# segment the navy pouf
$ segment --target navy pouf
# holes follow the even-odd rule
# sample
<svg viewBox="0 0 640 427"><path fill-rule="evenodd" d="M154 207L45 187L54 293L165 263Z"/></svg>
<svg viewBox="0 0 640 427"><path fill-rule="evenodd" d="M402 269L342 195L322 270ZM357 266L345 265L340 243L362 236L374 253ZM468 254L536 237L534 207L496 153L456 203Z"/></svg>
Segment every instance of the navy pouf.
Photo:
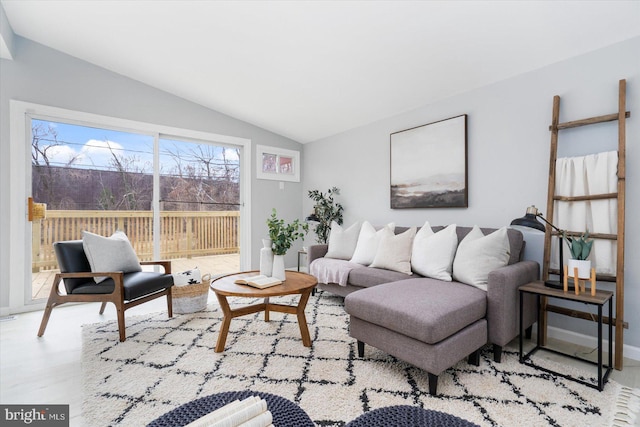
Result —
<svg viewBox="0 0 640 427"><path fill-rule="evenodd" d="M400 405L381 408L367 412L347 424L346 427L387 427L391 426L398 427L416 427L420 426L431 427L479 427L478 425L452 415L441 412L430 410L426 410L419 407L406 405Z"/></svg>
<svg viewBox="0 0 640 427"><path fill-rule="evenodd" d="M274 426L283 427L314 427L314 424L305 411L296 404L280 396L261 392L242 391L238 392L227 392L215 394L197 399L176 408L151 422L147 427L179 427L184 426L236 400L242 400L252 396L258 396L266 401L268 410L272 413Z"/></svg>

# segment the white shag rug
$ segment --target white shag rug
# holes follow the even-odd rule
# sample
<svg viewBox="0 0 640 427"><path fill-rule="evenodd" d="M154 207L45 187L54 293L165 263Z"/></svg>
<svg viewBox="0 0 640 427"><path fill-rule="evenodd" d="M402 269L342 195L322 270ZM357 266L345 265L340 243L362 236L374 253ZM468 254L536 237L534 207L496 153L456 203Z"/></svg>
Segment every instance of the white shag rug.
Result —
<svg viewBox="0 0 640 427"><path fill-rule="evenodd" d="M318 426L342 426L367 411L393 405L412 405L453 414L482 426L604 426L633 424L633 408L638 406L637 392L610 380L602 392L521 364L515 351L503 353L502 363L494 363L489 346L483 351L478 368L463 361L440 375L436 398L428 394L428 377L426 372L393 358L370 346L365 346L365 358L357 357L356 341L348 336L348 316L343 309L343 299L321 292L310 298L306 311L312 342L311 349L302 345L296 316L271 312L271 322L264 322L262 313L232 319L224 353L214 353L222 313L216 305L209 305L205 311L189 314L178 314L168 320L166 312L127 318L127 340L119 343L116 321L83 326L82 366L84 383L83 421L85 426L143 426L167 412L197 398L220 392L250 390L277 394L299 404ZM536 363L593 381L595 375L575 370L533 357ZM232 305L246 305L250 299L232 299ZM292 299L282 298L285 303Z"/></svg>

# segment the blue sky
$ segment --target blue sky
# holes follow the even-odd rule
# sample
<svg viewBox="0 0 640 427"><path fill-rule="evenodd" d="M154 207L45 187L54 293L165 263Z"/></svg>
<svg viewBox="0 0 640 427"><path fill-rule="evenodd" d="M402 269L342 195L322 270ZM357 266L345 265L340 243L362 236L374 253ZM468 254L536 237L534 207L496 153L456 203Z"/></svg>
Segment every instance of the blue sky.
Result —
<svg viewBox="0 0 640 427"><path fill-rule="evenodd" d="M153 136L148 135L75 125L34 119L32 123L32 127L40 124L45 130L49 125L55 130L60 146L51 149L47 152L54 166L64 166L75 156L74 167L85 168L109 169L109 160L113 158L111 151L132 161L135 170L151 173L153 168ZM175 158L167 154L165 150L181 153L188 164L189 153L199 148L197 143L160 139L161 152L160 159L162 173L170 173L175 170ZM217 147L202 143L202 149L212 150L216 159L222 159L222 147ZM226 149L227 159L239 161L235 151ZM41 144L46 145L50 142L46 141Z"/></svg>

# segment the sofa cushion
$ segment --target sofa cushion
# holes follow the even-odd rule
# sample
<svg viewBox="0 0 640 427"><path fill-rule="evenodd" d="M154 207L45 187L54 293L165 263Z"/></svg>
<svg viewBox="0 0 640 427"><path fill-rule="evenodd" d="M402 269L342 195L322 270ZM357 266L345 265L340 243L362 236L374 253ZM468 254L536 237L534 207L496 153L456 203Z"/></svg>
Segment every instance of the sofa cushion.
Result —
<svg viewBox="0 0 640 427"><path fill-rule="evenodd" d="M343 228L336 222L332 220L328 246L328 251L326 255L327 258L331 258L349 260L351 259L355 250L360 230L360 224L357 222L347 228Z"/></svg>
<svg viewBox="0 0 640 427"><path fill-rule="evenodd" d="M474 286L486 291L489 273L492 271L507 265L510 257L510 248L506 226L488 235L483 234L479 227L475 226L460 243L457 250L453 264L453 276L455 280Z"/></svg>
<svg viewBox="0 0 640 427"><path fill-rule="evenodd" d="M412 275L411 266L411 252L413 241L417 229L413 227L403 233L396 235L388 228L384 228L381 240L377 252L373 261L370 266L378 268L382 268L400 272L408 275Z"/></svg>
<svg viewBox="0 0 640 427"><path fill-rule="evenodd" d="M391 223L384 227L383 229L377 230L368 221L364 221L361 227L356 247L350 262L361 264L367 266L373 262L378 248L384 232L384 228L388 228L392 233L395 228L395 224Z"/></svg>
<svg viewBox="0 0 640 427"><path fill-rule="evenodd" d="M415 275L409 276L407 274L390 270L368 267L362 267L364 268L352 269L349 274L348 281L350 285L362 287L367 287L379 285L385 283L394 282L402 280L406 280L417 276Z"/></svg>
<svg viewBox="0 0 640 427"><path fill-rule="evenodd" d="M411 267L413 271L423 276L448 281L452 281L452 265L458 243L455 224L450 225L441 231L433 232L428 220L424 225L417 233L414 239L411 257Z"/></svg>
<svg viewBox="0 0 640 427"><path fill-rule="evenodd" d="M393 283L387 283L353 292L345 298L345 309L350 315L429 344L435 344L486 316L486 293L474 287L455 282L448 282L427 278L413 278Z"/></svg>

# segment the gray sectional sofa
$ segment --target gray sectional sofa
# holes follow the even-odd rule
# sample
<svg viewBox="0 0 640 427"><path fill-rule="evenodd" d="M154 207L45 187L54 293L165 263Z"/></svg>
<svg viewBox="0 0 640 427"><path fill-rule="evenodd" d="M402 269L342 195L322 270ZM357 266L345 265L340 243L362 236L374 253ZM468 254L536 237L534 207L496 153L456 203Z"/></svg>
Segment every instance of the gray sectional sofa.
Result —
<svg viewBox="0 0 640 427"><path fill-rule="evenodd" d="M317 288L345 297L345 309L350 316L350 335L358 340L358 354L363 357L365 343L380 349L400 359L426 370L429 374L430 392L436 395L438 375L469 355L470 363L478 364L478 350L488 343L492 344L495 362L500 362L503 347L519 334L519 316L518 287L539 278L539 265L535 261L522 261L524 244L522 233L513 229L507 229L510 250L508 264L489 273L486 291L454 280L450 282L377 268L363 267L349 271L346 286L330 283L319 283ZM530 330L537 317L533 298L526 298L524 308L524 327ZM313 245L308 248L309 267L327 253L328 245ZM456 231L459 243L471 231L471 227L457 227ZM407 227L395 227L395 235L405 232ZM496 229L481 229L486 236ZM444 227L431 227L435 233Z"/></svg>

